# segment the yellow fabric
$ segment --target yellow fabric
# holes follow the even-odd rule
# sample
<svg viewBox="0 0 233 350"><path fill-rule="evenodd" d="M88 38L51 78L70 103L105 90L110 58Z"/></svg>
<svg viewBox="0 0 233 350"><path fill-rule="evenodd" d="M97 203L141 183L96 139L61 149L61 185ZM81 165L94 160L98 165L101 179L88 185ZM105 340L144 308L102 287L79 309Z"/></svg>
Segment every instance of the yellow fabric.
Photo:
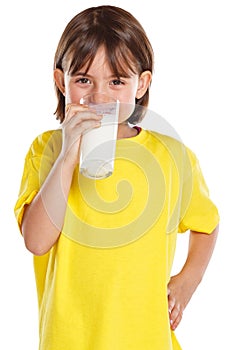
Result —
<svg viewBox="0 0 233 350"><path fill-rule="evenodd" d="M34 264L38 295L40 322L40 343L39 350L127 350L131 349L138 350L181 350L174 333L170 331L167 300L167 284L169 280L175 248L177 232L183 232L190 229L202 232L211 233L218 223L219 219L217 209L211 200L195 155L181 143L169 137L143 130L137 137L117 141L115 168L113 175L106 179L96 181L84 178L77 169L74 174L68 202L63 230L57 243L45 256L34 256ZM61 130L47 132L37 138L33 143L26 157L24 172L19 195L15 208L15 213L20 227L25 205L30 203L48 174L60 151L61 145Z"/></svg>

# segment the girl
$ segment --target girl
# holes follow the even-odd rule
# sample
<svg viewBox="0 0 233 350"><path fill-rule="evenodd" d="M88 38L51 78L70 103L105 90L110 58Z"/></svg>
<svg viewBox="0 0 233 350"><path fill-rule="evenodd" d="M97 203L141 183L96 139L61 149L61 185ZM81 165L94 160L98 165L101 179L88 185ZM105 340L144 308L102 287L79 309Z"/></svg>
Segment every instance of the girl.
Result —
<svg viewBox="0 0 233 350"><path fill-rule="evenodd" d="M63 32L55 55L54 78L58 102L56 114L61 123L61 129L46 132L36 138L27 153L19 196L15 208L15 214L27 248L33 253L38 296L40 320L40 350L100 350L113 349L128 350L157 349L162 350L181 349L173 332L181 320L183 312L204 274L214 248L219 218L217 209L209 198L208 191L196 158L192 151L173 138L133 126L142 119L149 101L149 91L153 70L153 50L141 25L131 14L122 9L112 6L100 6L87 9L73 18ZM79 147L82 134L90 129L100 127L102 117L79 103L81 97L92 92L104 92L119 100L122 105L132 106L132 113L120 113L114 174L103 180L90 180L79 174ZM170 277L177 233L190 230L190 241L187 259L180 273Z"/></svg>

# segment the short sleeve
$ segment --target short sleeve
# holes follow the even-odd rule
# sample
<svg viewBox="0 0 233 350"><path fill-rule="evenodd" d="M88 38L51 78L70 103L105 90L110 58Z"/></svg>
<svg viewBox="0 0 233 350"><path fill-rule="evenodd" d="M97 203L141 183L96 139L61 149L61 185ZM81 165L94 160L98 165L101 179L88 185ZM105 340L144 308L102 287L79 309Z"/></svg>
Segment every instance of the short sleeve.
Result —
<svg viewBox="0 0 233 350"><path fill-rule="evenodd" d="M199 232L210 233L215 229L219 222L219 215L218 210L216 206L210 198L209 191L204 178L197 158L191 150L187 149L187 158L188 166L186 163L186 168L190 168L192 170L187 172L185 177L184 175L184 180L182 198L182 216L179 225L178 232L184 232L190 230Z"/></svg>
<svg viewBox="0 0 233 350"><path fill-rule="evenodd" d="M61 133L59 129L55 131L49 131L42 134L35 139L30 147L28 152L25 158L23 171L18 197L14 209L15 216L20 229L21 225L23 216L26 205L29 205L35 197L51 169L60 151L61 145Z"/></svg>

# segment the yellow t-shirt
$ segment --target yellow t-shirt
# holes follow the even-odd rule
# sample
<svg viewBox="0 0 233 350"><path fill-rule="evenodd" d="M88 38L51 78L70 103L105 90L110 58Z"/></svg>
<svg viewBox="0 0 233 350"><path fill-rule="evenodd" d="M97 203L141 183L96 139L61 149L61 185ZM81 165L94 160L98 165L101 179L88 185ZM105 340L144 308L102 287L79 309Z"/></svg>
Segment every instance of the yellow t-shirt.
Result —
<svg viewBox="0 0 233 350"><path fill-rule="evenodd" d="M209 194L195 155L180 142L170 137L153 132L142 130L135 138L117 140L115 167L113 175L103 180L94 180L88 179L79 174L79 168L75 170L69 195L63 230L57 242L49 252L42 256L34 256L34 263L39 305L39 325L40 343L39 350L153 350L181 350L174 333L170 330L167 297L167 284L169 280L175 248L177 232L184 232L189 229L201 232L211 233L218 223L219 218L217 209L210 199ZM26 157L20 192L15 208L15 213L19 226L22 220L25 205L30 203L38 191L61 150L61 130L46 132L35 139Z"/></svg>

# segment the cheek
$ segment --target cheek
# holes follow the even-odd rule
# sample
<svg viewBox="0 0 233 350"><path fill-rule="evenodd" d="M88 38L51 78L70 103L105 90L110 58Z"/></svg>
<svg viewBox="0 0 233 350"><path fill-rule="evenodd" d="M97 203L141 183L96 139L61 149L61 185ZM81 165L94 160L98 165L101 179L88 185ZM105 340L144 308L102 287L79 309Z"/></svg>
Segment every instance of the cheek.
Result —
<svg viewBox="0 0 233 350"><path fill-rule="evenodd" d="M78 91L70 86L69 85L66 89L65 96L66 104L71 103L80 103L80 99L82 98L82 94Z"/></svg>
<svg viewBox="0 0 233 350"><path fill-rule="evenodd" d="M127 92L125 92L122 97L123 98L119 98L120 102L119 111L119 123L121 123L127 120L133 112L135 107L135 97L136 93L133 89Z"/></svg>
<svg viewBox="0 0 233 350"><path fill-rule="evenodd" d="M136 91L137 91L136 87L131 87L127 89L126 89L119 94L118 97L118 98L122 103L133 104L135 103Z"/></svg>
<svg viewBox="0 0 233 350"><path fill-rule="evenodd" d="M65 100L66 104L71 103L79 103L81 98L82 97L80 92L78 88L77 90L77 86L70 76L66 73L65 74L65 80L64 78L65 86Z"/></svg>
<svg viewBox="0 0 233 350"><path fill-rule="evenodd" d="M130 117L133 112L135 107L135 103L125 103L121 102L119 108L119 123L121 123L125 121Z"/></svg>

